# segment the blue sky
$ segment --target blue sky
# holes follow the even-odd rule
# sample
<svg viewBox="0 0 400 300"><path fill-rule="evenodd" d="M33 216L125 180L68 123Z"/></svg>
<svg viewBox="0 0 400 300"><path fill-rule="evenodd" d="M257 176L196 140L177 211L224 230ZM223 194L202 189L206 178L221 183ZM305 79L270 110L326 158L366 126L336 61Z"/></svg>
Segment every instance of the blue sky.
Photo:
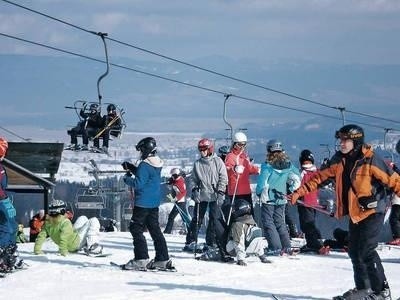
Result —
<svg viewBox="0 0 400 300"><path fill-rule="evenodd" d="M171 56L187 60L210 55L222 55L237 59L244 58L270 61L285 59L300 59L336 63L363 63L394 64L400 63L400 41L398 34L400 27L400 2L395 0L338 0L266 0L218 1L204 0L200 1L126 0L88 0L84 1L44 0L27 1L15 0L15 2L90 30L105 32L109 33L111 37ZM75 51L101 55L101 46L96 38L78 30L31 13L0 0L0 32L11 34ZM47 51L0 38L0 53L42 53ZM136 57L141 54L131 49L122 48L115 50L114 55Z"/></svg>

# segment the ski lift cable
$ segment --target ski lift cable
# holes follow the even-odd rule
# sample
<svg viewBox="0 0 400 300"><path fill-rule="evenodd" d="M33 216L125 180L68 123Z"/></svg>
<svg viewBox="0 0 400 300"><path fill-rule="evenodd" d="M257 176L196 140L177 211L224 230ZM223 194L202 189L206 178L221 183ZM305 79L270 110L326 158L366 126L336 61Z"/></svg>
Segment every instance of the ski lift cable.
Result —
<svg viewBox="0 0 400 300"><path fill-rule="evenodd" d="M330 106L320 102L316 101L303 97L298 96L291 93L286 92L255 83L229 75L224 74L220 72L203 67L178 59L153 51L125 42L107 36L106 38L109 40L134 49L171 61L184 65L206 72L244 84L259 88L295 99L332 109L341 109L341 107ZM79 30L92 34L99 34L94 31L86 29L82 27L41 12L13 2L8 0L1 0L7 3L29 11L61 23L72 27ZM362 116L391 122L400 124L400 121L390 119L376 116L360 112L349 110L345 110L349 113ZM344 123L344 117L343 120Z"/></svg>
<svg viewBox="0 0 400 300"><path fill-rule="evenodd" d="M227 93L222 91L193 84L173 79L163 76L121 65L110 63L110 65L119 68L160 79L198 89L222 95L226 97ZM235 97L243 100L285 109L323 117L338 120L343 120L337 117L325 114L295 108L264 101L257 99L242 96L233 94L230 94L230 97ZM79 57L90 60L102 63L106 63L106 61L88 56L83 54L78 53L51 46L41 43L32 41L22 38L0 32L0 36L3 36L21 41L46 48L56 51ZM362 122L349 120L351 122L356 123L367 126L379 128L385 128L382 126L380 126Z"/></svg>
<svg viewBox="0 0 400 300"><path fill-rule="evenodd" d="M4 128L6 127L0 126L0 130L1 129L7 132L16 137L17 137L22 140L27 142L31 142L31 139L29 138L25 138L8 129Z"/></svg>

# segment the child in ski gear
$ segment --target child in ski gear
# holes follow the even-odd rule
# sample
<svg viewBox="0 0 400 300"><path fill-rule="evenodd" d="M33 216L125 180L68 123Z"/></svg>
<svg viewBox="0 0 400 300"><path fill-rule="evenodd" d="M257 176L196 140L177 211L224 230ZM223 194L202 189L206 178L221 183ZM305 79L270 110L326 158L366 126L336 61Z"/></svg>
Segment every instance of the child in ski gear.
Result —
<svg viewBox="0 0 400 300"><path fill-rule="evenodd" d="M171 211L168 217L168 221L165 228L164 233L167 234L171 234L174 222L174 220L179 213L179 209L186 217L186 221L183 216L182 221L185 222L189 221L188 213L186 209L186 203L185 199L187 191L186 190L185 178L181 175L182 171L178 168L173 168L170 173L171 175L170 181L171 189L171 193L167 195L167 199L169 196L170 202L174 202L174 206ZM188 226L188 224L184 227Z"/></svg>
<svg viewBox="0 0 400 300"><path fill-rule="evenodd" d="M53 242L59 246L59 253L63 256L67 256L68 254L83 250L89 254L100 254L102 251L102 246L98 245L99 237L100 224L97 218L94 217L89 219L85 216L80 216L73 226L71 222L65 215L66 203L61 200L54 200L49 204L48 215L46 219L41 231L37 236L34 247L34 253L38 255L43 254L42 247L47 238L50 237Z"/></svg>
<svg viewBox="0 0 400 300"><path fill-rule="evenodd" d="M250 205L246 200L238 199L235 203L232 212L232 221L229 234L228 241L226 245L226 249L229 254L236 257L237 264L239 265L246 266L246 256L253 255L257 255L263 263L270 262L264 253L264 251L268 246L267 240L263 238L261 229L257 227L253 217L251 214L251 209Z"/></svg>
<svg viewBox="0 0 400 300"><path fill-rule="evenodd" d="M400 198L399 196L398 198L396 194L393 194L391 200L391 209L390 213L389 220L390 227L392 232L393 240L389 241L388 244L391 245L396 245L400 246ZM390 167L397 173L400 174L400 170L394 163L390 163Z"/></svg>
<svg viewBox="0 0 400 300"><path fill-rule="evenodd" d="M30 228L29 241L30 242L35 242L36 239L41 230L42 227L45 221L45 212L42 208L38 213L33 216L29 223Z"/></svg>
<svg viewBox="0 0 400 300"><path fill-rule="evenodd" d="M27 243L28 241L28 240L24 232L24 225L22 224L18 224L18 230L17 232L16 243Z"/></svg>
<svg viewBox="0 0 400 300"><path fill-rule="evenodd" d="M265 236L268 242L268 250L273 252L280 251L286 252L292 254L291 244L288 231L285 222L285 208L287 201L285 197L288 188L291 192L298 187L300 183L299 171L291 162L288 156L284 151L282 143L276 140L270 140L267 144L267 155L266 160L261 166L261 173L257 181L256 192L262 204L261 211L261 218Z"/></svg>
<svg viewBox="0 0 400 300"><path fill-rule="evenodd" d="M193 215L186 238L186 243L183 251L189 251L193 249L189 245L194 242L197 248L198 231L203 221L207 208L209 213L209 222L206 235L206 242L207 246L212 248L214 243L214 236L218 247L224 260L225 247L222 245L224 230L217 221L220 217L220 211L217 202L224 202L226 186L228 181L226 168L222 160L214 152L214 147L210 139L204 138L198 142L198 150L201 156L194 164L191 179L193 188L191 198L196 202Z"/></svg>
<svg viewBox="0 0 400 300"><path fill-rule="evenodd" d="M157 154L157 149L156 140L152 137L146 137L138 142L135 149L140 152L140 162L135 170L135 178L128 172L123 178L125 184L133 188L135 195L135 203L133 209L129 228L133 238L134 252L134 258L125 265L125 269L140 270L146 270L146 268L150 268L173 269L172 262L169 258L167 245L159 224L159 208L161 200L161 192L160 188L161 180L161 170L163 166L163 162ZM156 254L154 260L149 262L148 246L143 233L146 227L147 228L153 240Z"/></svg>
<svg viewBox="0 0 400 300"><path fill-rule="evenodd" d="M330 178L336 181L336 216L341 217L349 214L349 256L353 265L355 288L333 299L342 299L348 297L367 299L391 299L390 291L379 255L376 250L384 219L385 199L384 186L391 189L400 197L400 176L389 167L380 157L375 154L370 145L364 144L364 130L357 125L347 124L337 131L335 136L338 141L340 148L331 159L329 167L319 171L307 182L302 185L287 198L294 204L301 197L317 189L320 184Z"/></svg>
<svg viewBox="0 0 400 300"><path fill-rule="evenodd" d="M318 192L317 190L302 197L303 205L299 205L297 206L299 217L301 230L305 233L306 245L300 250L312 251L321 254L328 254L329 248L324 246L321 241L321 234L315 223L316 211L313 207L318 206ZM300 152L299 161L301 168L301 184L305 183L313 177L317 173L317 168L314 163L314 155L310 150L306 149Z"/></svg>
<svg viewBox="0 0 400 300"><path fill-rule="evenodd" d="M22 260L18 260L18 255L16 242L17 226L17 222L15 221L16 211L11 201L6 192L8 180L5 168L3 167L2 162L6 154L8 147L8 143L4 138L0 137L0 273L6 273L10 272L14 269L22 266Z"/></svg>
<svg viewBox="0 0 400 300"><path fill-rule="evenodd" d="M243 199L250 203L252 211L252 215L254 216L253 204L252 200L250 184L250 175L257 175L260 171L258 167L250 162L248 154L246 153L247 137L243 132L236 132L233 138L233 143L230 152L226 156L225 161L228 177L228 186L227 193L231 202L235 199Z"/></svg>
<svg viewBox="0 0 400 300"><path fill-rule="evenodd" d="M121 120L120 116L117 113L117 107L113 104L109 104L107 107L107 113L102 118L102 124L103 128L98 131L104 130L101 136L103 140L102 145L102 149L101 149L104 153L108 153L108 151L110 136L118 137L122 129ZM95 138L93 141L93 145L95 148L99 148L99 138Z"/></svg>
<svg viewBox="0 0 400 300"><path fill-rule="evenodd" d="M100 113L99 109L99 105L95 103L92 103L89 108L89 111L86 110L87 105L85 103L80 111L80 116L84 119L78 122L77 126L68 131L68 133L71 137L71 144L65 149L78 150L82 150L86 151L89 150L88 145L89 141L89 137L93 137L96 135L100 128L104 127L103 120ZM78 144L77 137L81 133L82 137L83 146L80 148Z"/></svg>

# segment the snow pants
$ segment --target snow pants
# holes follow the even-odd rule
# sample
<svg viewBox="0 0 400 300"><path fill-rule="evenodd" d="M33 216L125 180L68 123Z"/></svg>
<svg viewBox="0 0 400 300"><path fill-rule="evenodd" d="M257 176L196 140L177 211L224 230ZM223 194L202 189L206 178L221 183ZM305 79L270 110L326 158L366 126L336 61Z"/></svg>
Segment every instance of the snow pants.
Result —
<svg viewBox="0 0 400 300"><path fill-rule="evenodd" d="M100 225L99 220L95 217L89 219L85 216L80 216L76 221L73 226L76 230L80 238L80 242L79 249L80 250L85 247L89 249L93 244L98 243L99 243L99 239Z"/></svg>
<svg viewBox="0 0 400 300"><path fill-rule="evenodd" d="M15 244L16 242L17 223L15 222L16 211L9 197L4 199L0 200L0 247L4 247Z"/></svg>
<svg viewBox="0 0 400 300"><path fill-rule="evenodd" d="M158 219L159 219L159 208L145 208L134 206L131 219L129 228L133 238L134 254L134 260L148 259L149 258L147 242L143 234L146 227L154 243L155 252L155 261L165 261L169 259L168 248L164 236L161 231Z"/></svg>
<svg viewBox="0 0 400 300"><path fill-rule="evenodd" d="M261 211L261 216L263 228L264 235L268 242L268 249L273 251L275 250L279 250L291 247L290 239L288 231L286 227L285 220L285 204L281 205L262 204Z"/></svg>
<svg viewBox="0 0 400 300"><path fill-rule="evenodd" d="M321 239L321 234L315 223L315 219L316 213L315 209L306 206L298 205L298 211L299 215L300 227L301 231L305 234L306 244L308 248L316 249L320 249L322 247L322 243L318 240Z"/></svg>
<svg viewBox="0 0 400 300"><path fill-rule="evenodd" d="M376 249L378 245L379 237L382 227L384 215L381 213L376 213L357 223L353 223L350 219L349 224L349 249L348 253L351 259L353 267L355 285L357 289L364 289L371 288L374 292L378 293L383 290L386 279L381 261Z"/></svg>
<svg viewBox="0 0 400 300"><path fill-rule="evenodd" d="M184 201L182 202L176 202L170 213L168 217L168 221L165 228L164 233L170 234L172 232L173 224L174 226L174 221L176 217L179 213L179 211L176 205L184 212L182 213L188 214L186 210L186 202ZM185 224L184 227L187 228L189 224ZM185 222L182 217L182 222L185 223Z"/></svg>
<svg viewBox="0 0 400 300"><path fill-rule="evenodd" d="M397 205L393 204L391 210L389 220L390 225L392 233L393 238L396 239L396 238L400 238L400 205L396 204Z"/></svg>
<svg viewBox="0 0 400 300"><path fill-rule="evenodd" d="M215 200L212 202L204 202L196 203L193 214L192 220L190 224L188 233L186 237L186 244L189 244L197 240L198 232L203 222L205 214L208 208L209 214L209 223L207 227L206 234L206 244L212 247L216 238L217 242L216 240L217 244L222 234L216 225L217 220L220 215L219 208Z"/></svg>

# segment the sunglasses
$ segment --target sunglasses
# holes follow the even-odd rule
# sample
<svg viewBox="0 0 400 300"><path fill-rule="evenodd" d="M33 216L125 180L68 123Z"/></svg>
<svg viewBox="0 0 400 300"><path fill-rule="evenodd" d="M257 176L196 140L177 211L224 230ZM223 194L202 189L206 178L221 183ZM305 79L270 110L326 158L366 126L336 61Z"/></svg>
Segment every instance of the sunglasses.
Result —
<svg viewBox="0 0 400 300"><path fill-rule="evenodd" d="M198 150L201 151L207 151L208 149L208 147L198 147Z"/></svg>
<svg viewBox="0 0 400 300"><path fill-rule="evenodd" d="M241 147L247 146L246 145L246 143L237 143L235 144Z"/></svg>

